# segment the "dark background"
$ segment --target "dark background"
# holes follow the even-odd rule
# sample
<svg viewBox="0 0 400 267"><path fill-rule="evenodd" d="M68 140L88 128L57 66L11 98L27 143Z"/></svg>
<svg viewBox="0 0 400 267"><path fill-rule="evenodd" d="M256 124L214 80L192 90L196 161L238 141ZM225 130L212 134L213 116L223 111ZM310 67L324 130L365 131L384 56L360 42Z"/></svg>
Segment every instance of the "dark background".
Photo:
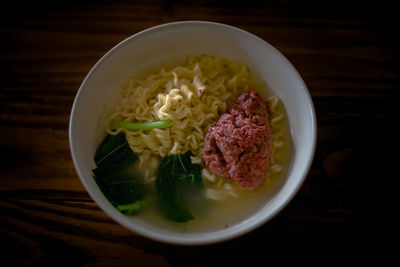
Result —
<svg viewBox="0 0 400 267"><path fill-rule="evenodd" d="M272 261L301 263L342 264L378 263L382 267L398 250L394 218L398 212L395 181L399 178L398 141L399 51L397 13L392 1L118 1L15 1L2 3L0 15L0 260L11 266L63 266L98 265L201 266L222 263L226 265L269 265ZM225 23L241 28L259 36L281 51L299 71L308 87L316 108L318 128L318 141L314 162L303 187L287 207L271 221L249 234L231 241L211 246L189 247L174 246L151 241L127 230L107 217L87 195L73 167L68 144L68 123L73 100L82 81L90 69L105 52L127 37L151 26L178 20L207 20Z"/></svg>

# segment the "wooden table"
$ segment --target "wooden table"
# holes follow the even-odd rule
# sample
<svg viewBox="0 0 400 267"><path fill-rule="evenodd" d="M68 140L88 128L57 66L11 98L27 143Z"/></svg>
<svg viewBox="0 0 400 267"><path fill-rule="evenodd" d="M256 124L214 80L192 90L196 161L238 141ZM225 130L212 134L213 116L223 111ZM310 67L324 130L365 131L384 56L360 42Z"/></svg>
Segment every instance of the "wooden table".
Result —
<svg viewBox="0 0 400 267"><path fill-rule="evenodd" d="M391 230L392 222L388 212L398 213L398 208L392 209L387 205L393 201L390 184L399 177L399 157L393 153L398 144L396 127L400 119L393 113L399 109L399 44L395 37L399 33L395 25L395 9L385 1L375 2L315 1L299 4L289 1L258 2L246 1L118 1L90 1L16 2L8 3L1 6L0 51L1 74L0 91L0 254L1 263L8 260L14 265L57 266L103 265L108 266L134 265L145 266L199 266L214 263L238 264L267 263L274 259L282 261L291 259L308 262L320 257L326 262L334 260L338 262L384 260L395 251L387 243L396 240ZM120 226L102 212L85 191L75 171L71 158L68 140L68 123L73 100L84 77L101 56L119 42L143 29L167 22L192 19L216 21L239 27L263 38L283 53L299 71L308 86L316 108L318 123L318 142L314 161L310 173L298 194L279 215L252 233L231 241L211 246L185 247L162 244L142 237Z"/></svg>

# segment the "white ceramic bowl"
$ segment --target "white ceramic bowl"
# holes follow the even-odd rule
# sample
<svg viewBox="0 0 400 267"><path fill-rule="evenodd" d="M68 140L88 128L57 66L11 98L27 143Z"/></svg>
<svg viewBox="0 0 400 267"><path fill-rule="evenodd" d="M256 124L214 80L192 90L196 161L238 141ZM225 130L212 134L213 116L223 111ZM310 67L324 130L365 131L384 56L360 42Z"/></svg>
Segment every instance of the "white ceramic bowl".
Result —
<svg viewBox="0 0 400 267"><path fill-rule="evenodd" d="M216 243L236 237L248 232L265 223L286 206L300 188L307 174L313 159L316 141L316 120L312 101L303 80L295 69L283 55L265 41L241 29L218 23L197 21L185 21L165 24L148 29L131 36L114 47L99 60L86 76L76 96L71 113L69 135L72 158L81 181L90 195L105 213L122 225L143 236L166 243L193 245ZM284 183L260 210L245 220L228 228L209 232L183 234L161 229L143 221L123 215L112 206L101 192L92 176L91 170L95 167L94 154L99 141L99 119L104 111L104 107L123 85L137 72L169 62L202 54L227 57L232 60L240 60L246 63L252 72L263 79L274 94L280 98L287 111L294 149L294 155Z"/></svg>

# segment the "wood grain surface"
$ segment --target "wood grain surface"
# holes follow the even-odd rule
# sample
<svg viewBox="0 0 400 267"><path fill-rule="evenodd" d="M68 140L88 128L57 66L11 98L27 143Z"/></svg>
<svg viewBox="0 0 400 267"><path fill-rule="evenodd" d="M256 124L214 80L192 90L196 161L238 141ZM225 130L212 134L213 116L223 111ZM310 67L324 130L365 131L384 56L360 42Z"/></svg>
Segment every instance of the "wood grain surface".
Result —
<svg viewBox="0 0 400 267"><path fill-rule="evenodd" d="M0 266L154 266L269 265L272 260L304 262L337 263L384 261L395 255L398 240L392 228L395 224L391 215L398 213L398 207L392 207L398 194L393 182L399 178L398 136L399 82L399 47L395 8L386 1L242 1L54 1L8 2L1 7L0 52ZM146 239L122 227L103 213L87 194L76 173L71 158L68 139L68 126L72 103L82 80L101 56L119 42L143 29L160 24L180 20L207 20L225 23L241 28L259 36L277 48L292 62L307 84L316 109L318 122L318 141L314 162L305 183L297 195L279 215L258 229L238 239L210 246L188 247L167 245Z"/></svg>

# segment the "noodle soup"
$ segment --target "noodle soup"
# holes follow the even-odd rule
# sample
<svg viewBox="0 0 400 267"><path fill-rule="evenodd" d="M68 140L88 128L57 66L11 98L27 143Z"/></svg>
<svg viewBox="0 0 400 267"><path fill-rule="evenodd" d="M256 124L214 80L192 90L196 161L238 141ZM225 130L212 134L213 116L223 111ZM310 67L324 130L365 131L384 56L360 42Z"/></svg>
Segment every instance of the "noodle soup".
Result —
<svg viewBox="0 0 400 267"><path fill-rule="evenodd" d="M109 136L123 136L128 144L119 143L107 153L102 153L107 156L127 145L137 159L120 170L121 174L115 178L118 184L118 190L108 190L107 185L101 185L102 181L106 181L108 176L114 176L105 172L94 171L95 176L104 176L104 180L96 179L104 194L115 194L110 200L121 212L150 222L158 227L181 232L200 232L205 230L226 228L250 216L264 205L284 182L285 173L290 162L292 151L292 147L285 110L279 99L269 94L265 84L252 76L244 63L230 61L224 57L201 56L188 58L184 64L167 69L163 69L139 78L132 78L120 92L120 102L115 105L107 116L107 126L105 130ZM266 103L269 119L271 150L268 172L262 183L254 189L248 190L242 188L230 178L217 175L209 169L203 158L206 131L227 111L227 103L250 90L254 90L260 94ZM192 177L201 188L194 195L189 187L190 195L196 196L190 200L190 207L180 207L188 199L178 190L162 194L164 180L176 173L163 175L169 168L160 170L164 163L173 169L182 168L181 177ZM136 182L147 190L142 196L119 204L115 195L126 190L121 186L127 184L130 192L136 190ZM128 181L129 176L136 176L137 182ZM166 206L158 204L161 199L168 202ZM104 157L99 156L97 162L103 163ZM185 155L186 162L177 167ZM170 211L171 206L178 206L178 210ZM190 169L187 175L182 172ZM177 194L176 198L168 197Z"/></svg>

